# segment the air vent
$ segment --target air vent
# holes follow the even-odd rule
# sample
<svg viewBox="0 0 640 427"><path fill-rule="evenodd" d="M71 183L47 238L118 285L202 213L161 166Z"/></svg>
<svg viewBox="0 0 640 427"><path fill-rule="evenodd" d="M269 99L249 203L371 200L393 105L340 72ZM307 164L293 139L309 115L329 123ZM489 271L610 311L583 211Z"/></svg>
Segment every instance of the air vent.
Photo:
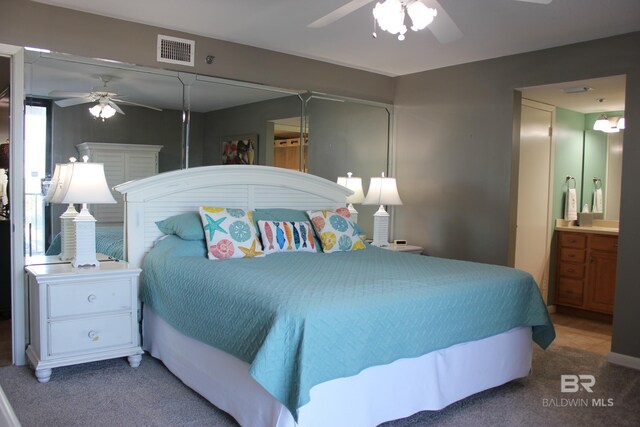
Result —
<svg viewBox="0 0 640 427"><path fill-rule="evenodd" d="M157 50L157 61L162 62L191 66L194 66L195 41L163 35L158 35Z"/></svg>

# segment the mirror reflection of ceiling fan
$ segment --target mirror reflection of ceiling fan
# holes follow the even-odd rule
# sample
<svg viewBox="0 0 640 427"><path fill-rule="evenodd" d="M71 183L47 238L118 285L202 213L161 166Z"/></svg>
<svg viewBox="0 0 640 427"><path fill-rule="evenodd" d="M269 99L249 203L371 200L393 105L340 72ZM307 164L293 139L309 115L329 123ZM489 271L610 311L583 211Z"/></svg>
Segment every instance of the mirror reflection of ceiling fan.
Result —
<svg viewBox="0 0 640 427"><path fill-rule="evenodd" d="M103 83L103 87L94 87L91 92L80 92L52 91L48 95L55 98L61 97L65 99L55 101L56 105L62 107L66 107L88 103L97 103L89 110L94 117L104 120L111 117L117 113L124 115L125 114L118 104L122 104L142 107L151 109L157 111L163 111L158 108L125 100L118 98L118 93L109 91L107 85L113 77L101 74L100 79Z"/></svg>
<svg viewBox="0 0 640 427"><path fill-rule="evenodd" d="M380 28L393 34L398 34L398 39L403 40L407 28L404 23L405 12L409 14L412 23L411 30L418 31L428 26L440 43L448 43L461 38L463 34L441 5L435 0L380 0L373 9L374 21ZM352 0L308 25L307 28L322 28L373 2L375 0ZM549 4L553 0L514 0L524 2L542 4ZM377 37L375 30L372 36Z"/></svg>

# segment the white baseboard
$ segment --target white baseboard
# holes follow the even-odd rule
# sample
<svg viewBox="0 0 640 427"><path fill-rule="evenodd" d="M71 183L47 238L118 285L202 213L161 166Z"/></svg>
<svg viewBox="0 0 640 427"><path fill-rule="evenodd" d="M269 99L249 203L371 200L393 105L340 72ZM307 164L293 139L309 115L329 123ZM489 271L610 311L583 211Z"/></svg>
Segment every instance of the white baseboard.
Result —
<svg viewBox="0 0 640 427"><path fill-rule="evenodd" d="M607 360L611 363L622 366L638 370L640 370L640 358L612 352L610 352L607 357Z"/></svg>

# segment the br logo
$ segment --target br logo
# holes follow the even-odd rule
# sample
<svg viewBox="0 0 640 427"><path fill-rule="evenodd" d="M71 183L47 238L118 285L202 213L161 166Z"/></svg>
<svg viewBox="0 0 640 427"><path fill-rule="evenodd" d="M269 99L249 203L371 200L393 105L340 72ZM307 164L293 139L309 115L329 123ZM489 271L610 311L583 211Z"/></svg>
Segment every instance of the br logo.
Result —
<svg viewBox="0 0 640 427"><path fill-rule="evenodd" d="M561 392L566 393L573 393L577 392L582 388L591 394L593 392L592 388L596 382L594 375L561 375Z"/></svg>

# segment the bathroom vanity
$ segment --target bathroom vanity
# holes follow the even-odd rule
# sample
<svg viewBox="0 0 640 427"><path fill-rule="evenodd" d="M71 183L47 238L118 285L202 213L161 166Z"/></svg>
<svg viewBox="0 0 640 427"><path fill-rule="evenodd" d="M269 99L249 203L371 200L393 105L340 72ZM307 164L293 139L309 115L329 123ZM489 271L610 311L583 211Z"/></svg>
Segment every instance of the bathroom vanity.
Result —
<svg viewBox="0 0 640 427"><path fill-rule="evenodd" d="M599 226L595 222L593 227L580 227L572 225L560 226L556 225L556 259L555 303L559 312L564 312L574 314L582 314L592 317L598 317L604 320L610 320L613 312L615 289L618 239L618 228L604 222Z"/></svg>

